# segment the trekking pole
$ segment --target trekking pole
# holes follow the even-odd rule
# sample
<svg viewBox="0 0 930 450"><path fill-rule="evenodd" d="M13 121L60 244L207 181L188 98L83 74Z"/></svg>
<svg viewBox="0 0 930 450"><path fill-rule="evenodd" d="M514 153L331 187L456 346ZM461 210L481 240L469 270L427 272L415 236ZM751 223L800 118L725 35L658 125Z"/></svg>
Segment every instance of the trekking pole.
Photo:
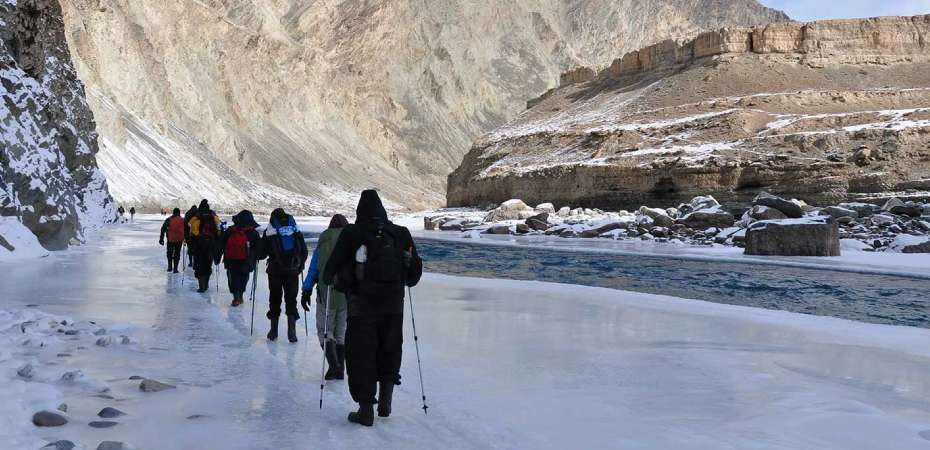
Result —
<svg viewBox="0 0 930 450"><path fill-rule="evenodd" d="M254 324L255 302L255 297L257 282L257 265L253 272L253 277L251 297L250 299L252 306L251 317L250 336L253 336L254 332Z"/></svg>
<svg viewBox="0 0 930 450"><path fill-rule="evenodd" d="M219 264L215 264L215 271L214 269L215 275L216 273L215 280L216 292L220 291L219 290L219 269L218 271Z"/></svg>
<svg viewBox="0 0 930 450"><path fill-rule="evenodd" d="M328 342L329 316L329 303L332 292L332 286L330 285L327 290L325 305L326 310L324 314L325 319L324 326L323 353L323 359L321 365L321 374L320 397L319 406L322 410L323 400L323 396L325 381L326 352L326 343Z"/></svg>
<svg viewBox="0 0 930 450"><path fill-rule="evenodd" d="M413 302L412 290L408 285L408 295L410 298L410 302L409 300L412 325L414 336L414 340L416 352L418 368L419 378L421 389L421 395L423 404L422 408L425 415L428 414L428 407L426 403L426 399L425 392L420 354L418 343L418 337L416 327Z"/></svg>
<svg viewBox="0 0 930 450"><path fill-rule="evenodd" d="M182 260L183 264L182 275L182 287L184 286L186 279L186 274L187 260L186 262L187 255L185 250L187 250L185 248L187 244L183 242L182 247Z"/></svg>

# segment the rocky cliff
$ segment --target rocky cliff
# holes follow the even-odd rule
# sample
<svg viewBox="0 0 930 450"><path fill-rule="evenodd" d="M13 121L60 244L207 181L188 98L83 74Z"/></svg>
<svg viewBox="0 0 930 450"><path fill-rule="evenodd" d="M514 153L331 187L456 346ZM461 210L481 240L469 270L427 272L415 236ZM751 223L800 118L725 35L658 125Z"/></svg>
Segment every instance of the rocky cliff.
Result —
<svg viewBox="0 0 930 450"><path fill-rule="evenodd" d="M930 189L930 16L772 24L747 28L725 28L685 41L666 41L626 54L601 71L577 69L562 76L560 87L531 102L532 107L510 123L480 138L448 181L448 205L470 205L500 202L512 198L577 206L632 208L644 204L673 206L701 194L713 194L720 202L745 204L762 190L821 204L900 191L915 197Z"/></svg>
<svg viewBox="0 0 930 450"><path fill-rule="evenodd" d="M579 65L602 66L621 53L660 39L693 35L700 29L730 25L748 25L788 19L781 13L761 6L753 0L512 0L434 0L418 1L358 0L62 0L71 44L80 74L91 90L91 104L98 117L103 150L100 159L117 199L154 205L212 196L218 205L275 204L288 200L308 208L351 202L357 189L375 186L397 204L416 207L442 203L446 175L455 168L476 136L506 122L525 107L525 102L557 84L562 70Z"/></svg>
<svg viewBox="0 0 930 450"><path fill-rule="evenodd" d="M55 250L67 247L70 242L82 239L84 227L101 223L115 215L106 182L96 165L97 139L92 112L84 100L84 91L71 63L58 0L2 0L0 4L0 214L4 230L11 235L18 232L10 223L21 223L31 230L46 249ZM18 239L0 236L0 253L15 251Z"/></svg>

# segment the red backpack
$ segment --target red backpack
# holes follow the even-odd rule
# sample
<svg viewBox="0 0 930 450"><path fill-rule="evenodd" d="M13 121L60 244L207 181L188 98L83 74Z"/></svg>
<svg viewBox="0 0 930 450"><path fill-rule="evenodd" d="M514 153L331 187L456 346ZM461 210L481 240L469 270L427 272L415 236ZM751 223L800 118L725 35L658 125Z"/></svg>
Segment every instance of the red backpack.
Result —
<svg viewBox="0 0 930 450"><path fill-rule="evenodd" d="M226 260L244 261L248 258L248 238L247 233L253 230L251 227L241 228L237 226L234 226L229 229L229 235L226 242L225 257Z"/></svg>
<svg viewBox="0 0 930 450"><path fill-rule="evenodd" d="M174 216L168 219L168 232L167 234L169 242L180 242L184 240L185 236L185 226L183 218L179 216Z"/></svg>

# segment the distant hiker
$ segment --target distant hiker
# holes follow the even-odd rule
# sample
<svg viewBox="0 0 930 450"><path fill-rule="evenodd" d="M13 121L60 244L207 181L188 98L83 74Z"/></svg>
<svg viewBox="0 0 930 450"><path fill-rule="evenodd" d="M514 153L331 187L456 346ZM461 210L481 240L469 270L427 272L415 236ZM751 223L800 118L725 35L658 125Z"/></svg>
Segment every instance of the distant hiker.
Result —
<svg viewBox="0 0 930 450"><path fill-rule="evenodd" d="M422 274L422 263L408 229L391 223L376 191L367 189L361 195L357 208L357 217L354 225L349 225L343 229L324 269L322 281L347 294L348 316L345 343L350 395L359 405L358 411L349 414L348 421L372 427L374 420L373 404L378 402L378 416L386 417L390 416L393 389L400 370L402 352L405 287L417 285ZM377 402L374 396L378 389Z"/></svg>
<svg viewBox="0 0 930 450"><path fill-rule="evenodd" d="M163 207L161 210L161 213L163 216L167 214L168 212L168 208Z"/></svg>
<svg viewBox="0 0 930 450"><path fill-rule="evenodd" d="M133 207L131 207L129 213L130 211L131 222L134 221L134 216L136 212L135 208Z"/></svg>
<svg viewBox="0 0 930 450"><path fill-rule="evenodd" d="M316 326L319 342L324 351L328 364L328 369L325 375L325 380L344 379L345 349L345 337L347 313L347 307L345 294L337 290L332 290L332 296L328 300L328 312L327 308L327 297L330 286L320 281L321 269L325 268L342 230L349 223L343 215L337 214L332 217L328 229L321 234L316 248L313 253L307 275L303 283L302 290L301 305L305 311L310 311L311 295L315 284L317 289L317 299Z"/></svg>
<svg viewBox="0 0 930 450"><path fill-rule="evenodd" d="M120 222L123 222L125 211L124 207L123 206L119 206L117 210L118 214L119 214Z"/></svg>
<svg viewBox="0 0 930 450"><path fill-rule="evenodd" d="M205 198L198 207L197 214L189 221L190 235L190 245L194 248L193 253L195 275L199 283L199 288L197 292L202 293L209 289L209 280L212 273L212 267L216 251L216 243L219 236L220 220L216 213L210 209L209 202Z"/></svg>
<svg viewBox="0 0 930 450"><path fill-rule="evenodd" d="M175 208L172 215L164 221L161 229L159 241L159 245L165 245L165 236L167 235L168 241L167 250L168 272L178 273L178 266L181 255L181 250L185 239L186 229L186 225L183 218L181 217L179 208Z"/></svg>
<svg viewBox="0 0 930 450"><path fill-rule="evenodd" d="M246 209L232 217L233 225L223 232L219 244L219 248L227 271L228 285L230 292L233 296L231 307L237 307L243 304L245 292L249 282L250 275L256 267L256 258L260 253L258 247L261 238L257 231L258 225L255 221L252 213Z"/></svg>
<svg viewBox="0 0 930 450"><path fill-rule="evenodd" d="M190 209L185 213L184 220L186 226L185 235L185 242L187 243L188 263L188 267L193 267L193 263L194 249L191 243L190 224L191 219L196 216L198 210L197 205L192 205Z"/></svg>
<svg viewBox="0 0 930 450"><path fill-rule="evenodd" d="M297 308L297 300L300 284L300 277L308 256L308 250L302 234L293 217L279 207L272 212L269 225L263 233L261 246L262 254L260 259L268 258L266 271L270 293L267 317L270 321L270 330L266 338L272 341L276 340L278 335L278 323L281 312L282 298L284 302L288 327L287 334L290 342L297 342L296 321L300 318Z"/></svg>

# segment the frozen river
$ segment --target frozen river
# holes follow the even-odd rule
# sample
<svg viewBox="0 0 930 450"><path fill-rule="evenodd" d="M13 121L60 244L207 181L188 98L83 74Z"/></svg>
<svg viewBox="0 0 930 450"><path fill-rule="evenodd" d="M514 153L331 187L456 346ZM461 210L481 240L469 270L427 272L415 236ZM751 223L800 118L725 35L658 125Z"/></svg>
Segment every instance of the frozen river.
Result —
<svg viewBox="0 0 930 450"><path fill-rule="evenodd" d="M266 343L265 286L260 284L255 337L249 337L249 308L230 309L226 293L195 294L192 284L163 272L163 248L156 245L158 221L144 220L108 231L90 245L30 263L2 264L3 310L36 310L90 320L133 336L133 345L82 348L65 340L47 348L7 349L13 358L37 358L46 372L80 368L89 378L108 383L110 400L80 387L53 384L59 398L70 405L68 426L52 429L24 428L17 448L38 448L41 440L70 439L92 450L102 440L123 440L143 449L468 448L790 449L807 448L868 449L927 449L930 437L930 330L882 325L594 287L429 274L414 291L430 414L422 414L409 321L403 368L404 384L396 394L395 416L365 430L344 421L352 405L343 382L328 384L324 410L317 409L321 352L315 344ZM129 414L114 428L92 429L86 425L103 406L115 406ZM178 385L176 390L144 395L128 377L139 374ZM0 415L13 418L5 425L18 426L31 416L33 405ZM505 268L485 263L485 268L460 274L489 276L487 267L497 267L503 277ZM436 257L427 263L432 270L452 272ZM553 260L545 274L573 264ZM15 376L15 366L3 363L3 376ZM61 359L55 353L67 350L71 357ZM486 258L502 257L499 248ZM697 287L708 297L715 291Z"/></svg>
<svg viewBox="0 0 930 450"><path fill-rule="evenodd" d="M575 250L552 250L540 247L475 244L447 240L421 239L417 244L428 271L460 276L529 280L586 285L673 296L722 303L837 317L874 323L913 326L930 328L930 278L854 273L834 270L707 260L680 259L670 256L655 256L584 252Z"/></svg>

